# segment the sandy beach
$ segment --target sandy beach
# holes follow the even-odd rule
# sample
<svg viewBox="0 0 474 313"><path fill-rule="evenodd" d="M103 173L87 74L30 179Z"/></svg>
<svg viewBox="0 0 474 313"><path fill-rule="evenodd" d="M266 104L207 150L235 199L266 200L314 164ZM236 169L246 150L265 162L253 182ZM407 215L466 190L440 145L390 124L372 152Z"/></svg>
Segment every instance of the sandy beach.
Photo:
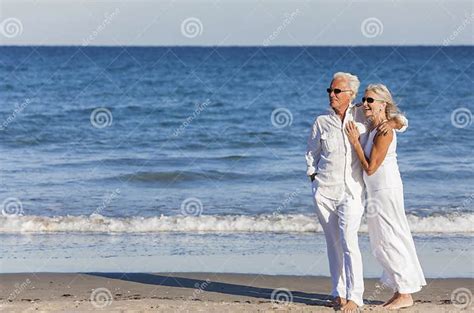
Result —
<svg viewBox="0 0 474 313"><path fill-rule="evenodd" d="M265 312L269 311L294 312L331 312L327 293L330 288L330 280L325 277L305 276L277 276L250 274L185 273L20 273L16 274L0 274L1 287L0 292L1 309L5 312L85 312L96 311L119 312L224 312ZM415 295L416 305L404 312L454 312L473 309L471 305L474 280L463 278L453 279L428 279L428 286ZM378 305L391 294L390 290L379 285L376 279L366 279L366 285L364 310L375 311L383 311ZM458 300L453 303L452 298Z"/></svg>

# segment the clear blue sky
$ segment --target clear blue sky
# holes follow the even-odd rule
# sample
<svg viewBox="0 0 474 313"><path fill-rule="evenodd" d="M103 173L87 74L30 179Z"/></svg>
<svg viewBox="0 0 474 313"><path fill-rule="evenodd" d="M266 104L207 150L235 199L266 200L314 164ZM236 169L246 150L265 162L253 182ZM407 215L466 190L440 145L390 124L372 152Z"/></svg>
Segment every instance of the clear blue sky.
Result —
<svg viewBox="0 0 474 313"><path fill-rule="evenodd" d="M278 1L251 0L241 1L219 0L209 1L159 1L61 0L0 0L0 45L23 45L27 44L44 45L215 45L223 46L234 45L439 45L443 43L453 45L472 45L474 41L474 1L453 0L449 1L432 0L386 0ZM10 33L6 33L6 23L16 23L16 28L10 28ZM182 24L187 18L190 25Z"/></svg>

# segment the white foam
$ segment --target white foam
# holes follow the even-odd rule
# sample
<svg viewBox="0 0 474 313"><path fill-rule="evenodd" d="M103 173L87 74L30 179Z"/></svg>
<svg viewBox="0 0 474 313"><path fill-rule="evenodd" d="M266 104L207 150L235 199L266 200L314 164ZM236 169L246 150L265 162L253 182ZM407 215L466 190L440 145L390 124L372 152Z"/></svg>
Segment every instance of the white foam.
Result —
<svg viewBox="0 0 474 313"><path fill-rule="evenodd" d="M30 232L34 233L49 232L94 232L117 233L160 232L287 232L307 233L323 231L315 215L295 214L261 215L226 215L174 216L146 217L133 217L121 218L107 217L94 214L90 216L64 216L54 217L32 216L0 216L0 233L17 233ZM408 215L408 219L412 232L417 233L474 233L474 214L464 213L458 214L421 217L413 215ZM367 225L363 222L360 232L367 232Z"/></svg>

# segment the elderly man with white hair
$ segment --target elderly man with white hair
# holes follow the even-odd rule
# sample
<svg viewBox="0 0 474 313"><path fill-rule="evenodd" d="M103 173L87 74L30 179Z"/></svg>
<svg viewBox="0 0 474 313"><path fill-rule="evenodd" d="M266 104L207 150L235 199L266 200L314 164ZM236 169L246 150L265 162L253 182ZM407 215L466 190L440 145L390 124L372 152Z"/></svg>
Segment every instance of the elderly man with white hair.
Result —
<svg viewBox="0 0 474 313"><path fill-rule="evenodd" d="M364 289L362 259L358 243L358 232L364 209L364 189L363 172L358 158L344 130L349 121L354 121L359 130L361 143L365 142L367 135L366 127L367 123L362 107L355 106L352 102L356 97L360 83L358 77L349 73L338 72L334 75L330 86L327 90L331 109L329 113L318 116L314 122L309 136L306 155L307 167L307 175L311 178L313 198L316 208L317 215L325 234L330 271L332 282L332 292L334 307L341 307L343 312L355 312L363 303L363 293ZM378 129L384 133L390 131L394 128L398 129L405 128L408 122L401 114L382 124Z"/></svg>

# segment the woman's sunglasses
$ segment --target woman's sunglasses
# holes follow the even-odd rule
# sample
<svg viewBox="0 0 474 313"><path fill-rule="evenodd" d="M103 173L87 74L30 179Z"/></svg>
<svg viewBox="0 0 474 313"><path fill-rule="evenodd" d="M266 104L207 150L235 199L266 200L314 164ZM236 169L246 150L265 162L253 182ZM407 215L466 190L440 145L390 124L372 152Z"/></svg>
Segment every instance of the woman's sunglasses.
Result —
<svg viewBox="0 0 474 313"><path fill-rule="evenodd" d="M376 99L369 97L365 98L367 97L363 97L362 100L362 104L366 102L367 100L367 103L374 103L374 101L379 101L384 102L385 100L380 99Z"/></svg>
<svg viewBox="0 0 474 313"><path fill-rule="evenodd" d="M327 88L327 93L330 94L332 93L330 92L334 92L335 95L336 93L336 95L342 92L348 92L352 90L343 90L336 88L335 89Z"/></svg>

